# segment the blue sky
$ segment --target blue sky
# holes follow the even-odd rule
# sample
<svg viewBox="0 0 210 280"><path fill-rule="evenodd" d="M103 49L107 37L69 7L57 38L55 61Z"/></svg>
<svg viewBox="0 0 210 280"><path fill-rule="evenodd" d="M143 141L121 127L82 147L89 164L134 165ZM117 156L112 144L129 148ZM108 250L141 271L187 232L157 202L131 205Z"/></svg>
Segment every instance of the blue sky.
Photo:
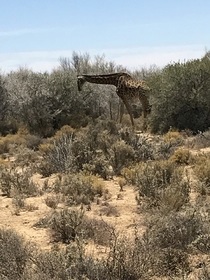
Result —
<svg viewBox="0 0 210 280"><path fill-rule="evenodd" d="M210 50L210 36L209 32L210 22L210 0L204 0L80 0L0 0L1 13L0 22L0 69L4 72L17 69L21 66L30 68L36 71L49 71L59 64L59 57L71 57L73 51L80 53L89 53L93 59L95 55L105 55L106 60L111 60L130 69L138 69L152 65L163 66L168 63L202 57L206 50Z"/></svg>

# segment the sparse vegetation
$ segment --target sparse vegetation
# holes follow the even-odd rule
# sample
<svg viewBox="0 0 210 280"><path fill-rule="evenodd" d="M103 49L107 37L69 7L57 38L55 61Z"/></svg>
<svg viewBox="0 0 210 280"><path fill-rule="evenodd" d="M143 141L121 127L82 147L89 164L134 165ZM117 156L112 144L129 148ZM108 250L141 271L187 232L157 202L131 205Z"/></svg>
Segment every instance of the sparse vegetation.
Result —
<svg viewBox="0 0 210 280"><path fill-rule="evenodd" d="M99 178L93 175L86 175L82 173L79 173L75 174L67 174L62 177L64 178L58 179L53 183L53 188L55 192L64 195L66 205L70 206L83 204L86 205L90 203L94 200L95 196L101 197L102 196L104 191L103 188L103 182L99 182Z"/></svg>
<svg viewBox="0 0 210 280"><path fill-rule="evenodd" d="M178 164L183 165L183 164L186 165L190 163L191 155L189 150L187 149L179 148L181 149L177 149L171 157L170 159L174 162Z"/></svg>
<svg viewBox="0 0 210 280"><path fill-rule="evenodd" d="M0 74L0 99L1 103L0 122L0 199L2 215L1 219L10 230L0 227L0 279L35 280L40 279L98 279L102 280L141 279L192 279L195 270L197 279L209 279L210 271L209 263L210 253L209 208L210 182L209 137L210 117L210 61L208 52L203 58L183 63L172 63L161 69L136 71L131 74L138 78L144 78L152 89L150 95L152 111L148 119L148 132L144 133L131 129L128 116L124 116L123 124L119 124L119 100L112 87L87 84L82 93L77 91L76 77L77 73L107 73L127 70L99 56L91 60L88 54L80 55L74 52L71 59L61 59L61 66L50 73L38 73L25 69L20 69L7 75ZM42 235L42 229L48 239L41 243L49 249L41 248L39 244L27 244L27 234L23 237L13 231L21 222L21 232L27 227L33 230L33 241L36 243L36 234ZM141 108L134 108L136 116L140 117L136 123L141 126ZM6 219L13 216L14 225Z"/></svg>
<svg viewBox="0 0 210 280"><path fill-rule="evenodd" d="M52 231L52 235L54 240L58 242L58 241L62 241L64 243L70 243L71 241L75 241L75 240L79 233L79 227L82 223L84 215L83 211L74 210L66 208L65 208L60 211L55 211L51 218L49 222L50 227Z"/></svg>
<svg viewBox="0 0 210 280"><path fill-rule="evenodd" d="M197 156L195 159L196 165L195 163L194 171L196 175L200 181L203 187L206 191L206 193L210 194L210 163L209 154L205 155Z"/></svg>
<svg viewBox="0 0 210 280"><path fill-rule="evenodd" d="M123 173L126 180L136 186L138 194L136 198L140 205L146 201L147 201L147 207L151 208L156 207L163 209L167 211L177 209L178 211L183 204L189 201L189 194L190 188L188 180L183 180L183 168L178 168L174 162L169 160L164 161L152 161L148 163L144 163L137 165L132 169L124 169Z"/></svg>
<svg viewBox="0 0 210 280"><path fill-rule="evenodd" d="M18 195L33 196L39 193L39 191L37 185L33 182L32 177L31 179L33 173L32 170L28 169L22 169L18 170L18 169L14 167L10 168L4 167L1 171L0 177L1 179L1 183L0 188L4 194L5 194L9 197L13 197L14 195Z"/></svg>
<svg viewBox="0 0 210 280"><path fill-rule="evenodd" d="M22 279L27 263L30 258L31 254L31 251L29 247L25 242L23 238L16 233L11 230L10 230L2 228L0 230L0 258L1 262L0 271L0 279L12 279L10 280Z"/></svg>

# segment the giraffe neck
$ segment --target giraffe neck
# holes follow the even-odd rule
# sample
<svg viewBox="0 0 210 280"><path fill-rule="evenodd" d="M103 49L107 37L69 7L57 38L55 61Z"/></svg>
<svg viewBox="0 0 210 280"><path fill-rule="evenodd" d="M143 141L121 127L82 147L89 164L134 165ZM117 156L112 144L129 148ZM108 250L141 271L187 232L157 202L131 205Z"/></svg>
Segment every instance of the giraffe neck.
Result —
<svg viewBox="0 0 210 280"><path fill-rule="evenodd" d="M131 76L126 73L113 73L113 74L95 75L84 75L78 76L78 79L82 78L84 82L94 83L98 84L102 84L113 85L117 87L119 78L122 76Z"/></svg>

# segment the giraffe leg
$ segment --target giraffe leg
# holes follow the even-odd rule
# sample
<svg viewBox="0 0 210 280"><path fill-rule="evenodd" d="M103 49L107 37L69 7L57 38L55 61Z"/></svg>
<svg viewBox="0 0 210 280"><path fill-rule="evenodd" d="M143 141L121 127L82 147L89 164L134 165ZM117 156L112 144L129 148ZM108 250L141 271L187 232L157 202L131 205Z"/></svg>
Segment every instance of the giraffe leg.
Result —
<svg viewBox="0 0 210 280"><path fill-rule="evenodd" d="M145 103L145 98L147 97L143 98L145 96L141 96L141 98L139 95L139 99L142 105L143 111L143 125L142 130L145 131L147 130L147 119L146 121L147 115L147 109Z"/></svg>
<svg viewBox="0 0 210 280"><path fill-rule="evenodd" d="M147 129L147 113L144 107L143 108L143 123L142 130L145 132Z"/></svg>
<svg viewBox="0 0 210 280"><path fill-rule="evenodd" d="M126 100L128 99L123 98L125 99L122 99L125 106L130 116L130 119L133 127L134 129L134 120L133 119L131 107L128 101Z"/></svg>
<svg viewBox="0 0 210 280"><path fill-rule="evenodd" d="M122 119L124 114L124 104L122 100L120 98L120 123L122 123Z"/></svg>

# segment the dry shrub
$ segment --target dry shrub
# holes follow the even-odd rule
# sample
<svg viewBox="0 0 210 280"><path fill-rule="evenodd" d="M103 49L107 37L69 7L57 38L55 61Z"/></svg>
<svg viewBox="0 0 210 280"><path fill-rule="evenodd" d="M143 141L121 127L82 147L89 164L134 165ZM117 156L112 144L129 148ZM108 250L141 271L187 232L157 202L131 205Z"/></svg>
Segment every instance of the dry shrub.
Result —
<svg viewBox="0 0 210 280"><path fill-rule="evenodd" d="M119 217L120 213L119 215L119 212L116 207L108 203L104 203L106 204L102 206L101 207L99 211L100 215L104 215L110 217L110 216Z"/></svg>
<svg viewBox="0 0 210 280"><path fill-rule="evenodd" d="M209 154L202 154L204 155L200 155L196 157L195 156L195 161L194 170L195 174L203 185L203 186L206 190L207 194L208 193L210 192L210 161Z"/></svg>
<svg viewBox="0 0 210 280"><path fill-rule="evenodd" d="M209 196L205 195L207 196L198 196L195 205L194 203L194 207L196 211L200 215L202 224L202 229L199 236L194 240L192 244L194 248L195 248L200 252L198 253L202 252L204 254L209 254L210 252L210 230L209 226L210 216L210 202L209 204L210 199Z"/></svg>
<svg viewBox="0 0 210 280"><path fill-rule="evenodd" d="M189 150L190 149L186 149L180 148L179 149L178 148L170 158L170 160L178 164L188 165L190 163L191 159L191 154Z"/></svg>
<svg viewBox="0 0 210 280"><path fill-rule="evenodd" d="M131 164L134 159L135 153L134 149L129 145L124 142L126 141L120 140L119 140L111 146L112 154L112 165L116 173L120 174L119 173L123 167L125 167Z"/></svg>
<svg viewBox="0 0 210 280"><path fill-rule="evenodd" d="M16 213L18 213L20 209L24 209L26 205L25 202L25 198L24 196L19 194L20 195L16 195L12 200L13 205L16 207Z"/></svg>
<svg viewBox="0 0 210 280"><path fill-rule="evenodd" d="M44 141L39 146L39 152L40 150L42 157L43 155L43 160L40 166L40 171L42 175L47 176L48 176L54 173L61 172L67 172L73 169L74 156L72 150L74 135L74 129L67 125L66 125L56 132L56 133L53 137L49 138Z"/></svg>
<svg viewBox="0 0 210 280"><path fill-rule="evenodd" d="M9 143L8 139L5 139L5 137L1 137L0 140L0 154L8 153L10 149L9 148Z"/></svg>
<svg viewBox="0 0 210 280"><path fill-rule="evenodd" d="M37 252L35 252L33 256L33 260L31 262L31 267L30 267L25 271L24 275L24 279L37 280L41 279L45 280L50 279L59 279L68 280L69 276L67 270L68 267L67 262L68 259L66 254L63 250L57 251L59 250L55 250L47 251L37 250Z"/></svg>
<svg viewBox="0 0 210 280"><path fill-rule="evenodd" d="M15 134L7 134L6 136L2 137L0 137L0 154L7 153L14 153L19 146L25 147L30 149L37 150L38 147L42 140L39 136L33 135L30 134L27 130L23 129L19 129L17 133Z"/></svg>
<svg viewBox="0 0 210 280"><path fill-rule="evenodd" d="M115 235L114 236L106 264L107 279L132 279L136 280L141 279L152 279L156 277L175 276L181 276L183 272L189 273L189 266L188 257L186 253L180 250L169 248L161 249L155 244L153 244L153 240L148 236L144 235L143 237L139 237L135 232L134 242L130 240L125 237L120 238Z"/></svg>
<svg viewBox="0 0 210 280"><path fill-rule="evenodd" d="M32 212L37 210L40 208L38 206L30 203L26 203L25 208L26 211L31 211Z"/></svg>
<svg viewBox="0 0 210 280"><path fill-rule="evenodd" d="M155 148L156 148L156 153L155 158L158 159L168 159L174 152L177 148L179 146L183 144L184 143L184 139L182 135L179 132L175 131L170 131L163 136L164 137L159 138Z"/></svg>
<svg viewBox="0 0 210 280"><path fill-rule="evenodd" d="M181 182L178 182L170 184L162 193L160 196L159 207L160 210L163 215L168 213L172 211L179 211L188 201L189 203L189 193L190 189L188 183L182 180Z"/></svg>
<svg viewBox="0 0 210 280"><path fill-rule="evenodd" d="M201 132L194 137L191 141L192 141L191 146L198 149L203 148L209 147L210 145L210 130L208 130L204 132Z"/></svg>
<svg viewBox="0 0 210 280"><path fill-rule="evenodd" d="M32 150L37 151L39 147L43 140L40 136L36 135L29 134L25 136L26 143L26 147Z"/></svg>
<svg viewBox="0 0 210 280"><path fill-rule="evenodd" d="M80 210L76 210L66 208L59 211L55 211L51 217L50 222L49 220L49 225L51 229L53 239L58 242L59 241L65 243L69 243L76 240L74 239L78 236L79 232L79 227L81 224L83 220L84 216L84 212Z"/></svg>
<svg viewBox="0 0 210 280"><path fill-rule="evenodd" d="M193 246L201 252L205 254L209 254L210 252L210 233L205 233L200 235L199 235L197 239L195 239L192 243Z"/></svg>
<svg viewBox="0 0 210 280"><path fill-rule="evenodd" d="M106 266L107 279L135 279L133 280L142 279L150 279L150 277L154 275L154 247L152 251L152 247L146 242L137 236L136 237L133 243L125 237L121 238L115 235L113 239L107 261Z"/></svg>
<svg viewBox="0 0 210 280"><path fill-rule="evenodd" d="M47 206L53 209L56 209L58 205L58 204L60 201L60 197L57 195L49 195L45 198L45 202Z"/></svg>
<svg viewBox="0 0 210 280"><path fill-rule="evenodd" d="M178 211L185 203L189 201L189 194L190 188L188 180L183 180L183 167L178 168L176 164L169 160L165 161L159 161L143 163L137 165L130 169L124 169L123 174L126 180L130 183L135 184L138 194L136 198L138 203L143 206L142 202L146 202L146 209L157 207L163 211L171 211L173 210Z"/></svg>
<svg viewBox="0 0 210 280"><path fill-rule="evenodd" d="M72 151L75 159L74 166L76 171L84 170L92 173L96 175L97 174L106 179L109 177L109 168L112 164L111 163L111 153L110 148L113 143L117 141L117 137L116 126L111 122L105 122L99 121L85 128L78 131L75 135L74 142L73 141Z"/></svg>
<svg viewBox="0 0 210 280"><path fill-rule="evenodd" d="M17 134L15 134L24 140L21 141L25 141L25 146L30 149L37 150L39 145L41 144L42 140L42 138L38 135L31 134L27 128L23 126L19 128Z"/></svg>
<svg viewBox="0 0 210 280"><path fill-rule="evenodd" d="M68 125L65 125L61 127L61 129L56 132L54 138L57 138L58 139L64 135L68 135L70 136L74 134L75 133L75 129Z"/></svg>
<svg viewBox="0 0 210 280"><path fill-rule="evenodd" d="M82 173L78 173L76 174L68 174L64 175L62 179L57 179L54 183L53 188L55 192L59 193L59 192L65 196L66 204L70 206L74 205L83 204L88 204L94 200L95 196L102 196L103 194L103 188L104 190L103 182L97 177L93 175L85 175Z"/></svg>
<svg viewBox="0 0 210 280"><path fill-rule="evenodd" d="M58 279L66 280L73 279L98 279L103 280L112 279L114 278L107 278L108 272L105 261L95 260L92 256L85 256L83 242L78 239L76 242L68 244L64 249L60 250L56 247L51 251L37 251L33 258L32 265L32 269L28 270L25 274L25 279L29 279L33 280L44 279L44 280L53 279L57 280Z"/></svg>
<svg viewBox="0 0 210 280"><path fill-rule="evenodd" d="M87 259L85 258L83 244L78 239L77 242L69 244L62 249L55 245L51 250L42 250L38 249L34 252L33 257L31 261L31 265L24 274L25 278L23 279L28 279L35 280L42 279L46 280L51 279L56 280L60 279L64 280L75 279L85 279L84 277L86 274Z"/></svg>
<svg viewBox="0 0 210 280"><path fill-rule="evenodd" d="M190 245L202 234L203 230L203 226L200 215L195 212L190 210L186 212L171 212L165 216L161 215L156 215L152 217L149 227L148 234L153 243L160 248L164 249L165 248L171 248L181 250L187 250Z"/></svg>
<svg viewBox="0 0 210 280"><path fill-rule="evenodd" d="M39 145L39 151L43 154L45 154L49 152L53 149L53 142L52 144L49 140L49 143L47 140L45 141Z"/></svg>
<svg viewBox="0 0 210 280"><path fill-rule="evenodd" d="M121 128L119 132L121 140L125 141L126 144L130 145L133 149L135 153L135 161L137 162L154 159L155 154L156 150L156 141L155 137L154 139L149 136L143 134L139 134L134 131L134 130L126 128Z"/></svg>
<svg viewBox="0 0 210 280"><path fill-rule="evenodd" d="M83 170L86 172L100 176L104 179L107 180L112 176L113 169L103 152L102 150L96 150L95 153L95 157L92 158L89 162L90 163L83 164Z"/></svg>
<svg viewBox="0 0 210 280"><path fill-rule="evenodd" d="M38 153L37 152L26 147L20 146L16 148L15 155L15 165L18 167L22 168L27 167L31 167L29 168L33 169L34 173L36 173L37 167L38 166L40 161L40 157Z"/></svg>
<svg viewBox="0 0 210 280"><path fill-rule="evenodd" d="M38 210L38 206L35 205L30 203L26 203L26 200L24 195L19 194L15 196L12 200L12 204L14 205L15 209L14 213L15 215L19 215L21 210L24 211L28 211L32 212L33 211Z"/></svg>
<svg viewBox="0 0 210 280"><path fill-rule="evenodd" d="M159 187L163 188L167 186L170 183L175 170L176 170L176 165L172 162L168 160L166 161L162 160L164 161L157 161L145 163L140 164L138 170L136 170L136 175L137 183L142 185L147 186L151 183L153 183L154 187Z"/></svg>
<svg viewBox="0 0 210 280"><path fill-rule="evenodd" d="M167 142L174 143L172 144L180 145L184 143L184 138L182 134L180 132L176 131L171 131L167 132L164 136L164 140Z"/></svg>
<svg viewBox="0 0 210 280"><path fill-rule="evenodd" d="M0 269L0 279L8 279L12 280L23 279L24 270L31 255L31 250L28 244L25 243L22 237L17 234L14 231L7 229L0 228L0 258L1 262Z"/></svg>
<svg viewBox="0 0 210 280"><path fill-rule="evenodd" d="M95 244L97 244L105 246L109 246L114 234L114 227L108 224L108 223L101 219L102 220L92 218L84 217L83 221L80 227L82 237L86 239L90 239L94 241Z"/></svg>
<svg viewBox="0 0 210 280"><path fill-rule="evenodd" d="M135 184L138 190L139 196L141 197L145 197L157 200L161 189L164 189L170 184L174 170L175 170L175 166L172 162L168 161L155 161L157 162L153 162L143 163L137 166L136 166L134 175L135 177Z"/></svg>
<svg viewBox="0 0 210 280"><path fill-rule="evenodd" d="M33 172L32 174L32 170L28 169L17 170L16 168L2 168L0 173L1 183L0 187L3 193L7 195L7 197L14 197L17 195L24 195L27 197L32 196L36 196L39 192L37 185L33 182L32 178Z"/></svg>
<svg viewBox="0 0 210 280"><path fill-rule="evenodd" d="M140 166L138 163L137 165L130 167L126 167L122 169L121 174L125 179L128 184L130 184L135 185L136 181L136 171L139 167Z"/></svg>
<svg viewBox="0 0 210 280"><path fill-rule="evenodd" d="M48 176L52 174L52 173L65 172L72 170L73 166L73 162L74 158L72 152L73 134L62 134L59 138L57 137L50 139L50 141L46 143L41 144L39 148L40 152L41 152L43 157L43 161L40 167L40 171L44 176Z"/></svg>
<svg viewBox="0 0 210 280"><path fill-rule="evenodd" d="M157 146L156 157L154 157L158 160L162 160L166 159L165 160L169 159L169 157L173 154L177 147L175 142L175 146L174 143L166 141L161 139L158 143Z"/></svg>
<svg viewBox="0 0 210 280"><path fill-rule="evenodd" d="M156 269L156 273L155 274L160 277L162 276L169 277L176 277L174 276L180 277L184 275L187 275L191 271L187 253L179 249L169 248L158 250L156 257L157 257ZM182 278L177 278L180 279Z"/></svg>

